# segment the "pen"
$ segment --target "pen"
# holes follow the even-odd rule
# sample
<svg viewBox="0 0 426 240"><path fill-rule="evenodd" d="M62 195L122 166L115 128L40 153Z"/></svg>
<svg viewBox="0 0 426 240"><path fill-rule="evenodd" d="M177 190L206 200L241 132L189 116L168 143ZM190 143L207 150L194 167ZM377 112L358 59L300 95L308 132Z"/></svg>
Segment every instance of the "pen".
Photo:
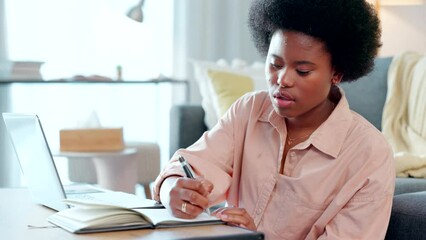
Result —
<svg viewBox="0 0 426 240"><path fill-rule="evenodd" d="M185 173L187 178L195 178L195 175L191 167L188 163L183 157L180 154L178 158ZM209 208L207 208L205 209L206 213L210 215L210 211Z"/></svg>
<svg viewBox="0 0 426 240"><path fill-rule="evenodd" d="M186 175L186 177L191 178L195 178L195 176L192 170L192 169L188 163L183 157L179 155L179 162L180 162L183 169Z"/></svg>

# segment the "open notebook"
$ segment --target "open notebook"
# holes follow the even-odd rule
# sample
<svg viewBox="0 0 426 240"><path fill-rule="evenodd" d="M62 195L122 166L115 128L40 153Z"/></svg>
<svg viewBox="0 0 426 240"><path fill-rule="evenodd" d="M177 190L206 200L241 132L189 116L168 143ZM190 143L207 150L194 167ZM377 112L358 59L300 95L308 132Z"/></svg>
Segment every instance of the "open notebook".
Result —
<svg viewBox="0 0 426 240"><path fill-rule="evenodd" d="M64 210L49 216L48 221L64 229L73 233L85 233L111 231L134 229L159 228L164 228L190 226L208 225L213 224L224 224L219 218L210 215L205 212L193 219L183 219L175 217L165 208L147 208L131 209L109 204L100 204L93 201L77 200L64 200L74 208Z"/></svg>

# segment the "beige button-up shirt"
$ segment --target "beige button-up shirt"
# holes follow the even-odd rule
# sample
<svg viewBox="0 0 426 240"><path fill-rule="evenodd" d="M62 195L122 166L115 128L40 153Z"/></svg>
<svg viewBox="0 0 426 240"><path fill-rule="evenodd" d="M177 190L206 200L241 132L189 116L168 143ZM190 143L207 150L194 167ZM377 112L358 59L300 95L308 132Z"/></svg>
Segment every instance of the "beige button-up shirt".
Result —
<svg viewBox="0 0 426 240"><path fill-rule="evenodd" d="M159 188L165 177L172 175L184 175L176 157L178 153L185 157L197 174L211 181L215 185L210 197L211 205L226 200L229 205L245 208L252 217L259 231L265 232L266 239L367 239L384 239L390 215L395 181L395 172L392 149L379 131L361 116L350 110L344 94L328 119L305 141L290 149L285 160L284 174L280 174L279 171L287 134L285 121L273 109L267 91L247 94L237 101L213 129L207 132L194 144L188 148L179 150L157 179L154 191L155 199L159 200Z"/></svg>

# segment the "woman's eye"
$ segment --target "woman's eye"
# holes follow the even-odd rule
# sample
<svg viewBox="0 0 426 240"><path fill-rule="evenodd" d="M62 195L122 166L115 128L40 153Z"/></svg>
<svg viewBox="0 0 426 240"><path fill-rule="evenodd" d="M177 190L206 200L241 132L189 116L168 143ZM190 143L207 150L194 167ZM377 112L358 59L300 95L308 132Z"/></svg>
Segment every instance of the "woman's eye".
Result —
<svg viewBox="0 0 426 240"><path fill-rule="evenodd" d="M307 70L296 70L297 72L300 76L304 76L308 75L311 71Z"/></svg>
<svg viewBox="0 0 426 240"><path fill-rule="evenodd" d="M273 63L270 63L270 64L273 68L278 69L282 68L282 65Z"/></svg>

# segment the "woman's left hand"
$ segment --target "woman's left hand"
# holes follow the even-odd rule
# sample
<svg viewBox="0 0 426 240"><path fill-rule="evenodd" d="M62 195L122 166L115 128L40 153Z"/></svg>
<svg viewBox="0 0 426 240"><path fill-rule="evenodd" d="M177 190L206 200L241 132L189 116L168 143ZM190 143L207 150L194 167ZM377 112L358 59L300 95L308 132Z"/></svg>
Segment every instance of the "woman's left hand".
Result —
<svg viewBox="0 0 426 240"><path fill-rule="evenodd" d="M246 228L250 230L256 230L256 227L252 218L247 212L244 208L228 207L223 207L225 208L220 208L215 211L211 214L219 218L223 221L229 224L238 226Z"/></svg>

